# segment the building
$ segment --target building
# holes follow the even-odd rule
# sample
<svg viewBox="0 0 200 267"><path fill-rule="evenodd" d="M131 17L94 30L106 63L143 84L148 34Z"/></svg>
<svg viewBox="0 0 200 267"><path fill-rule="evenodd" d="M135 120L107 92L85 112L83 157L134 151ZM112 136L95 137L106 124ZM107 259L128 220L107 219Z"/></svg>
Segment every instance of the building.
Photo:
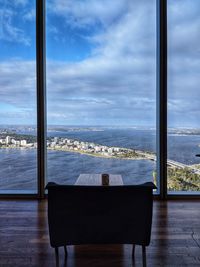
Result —
<svg viewBox="0 0 200 267"><path fill-rule="evenodd" d="M101 151L101 147L99 146L95 146L94 148L95 152L100 152Z"/></svg>
<svg viewBox="0 0 200 267"><path fill-rule="evenodd" d="M21 146L26 146L27 145L27 141L25 140L21 140L20 143Z"/></svg>
<svg viewBox="0 0 200 267"><path fill-rule="evenodd" d="M56 144L58 141L58 137L54 137L53 139Z"/></svg>
<svg viewBox="0 0 200 267"><path fill-rule="evenodd" d="M6 144L10 144L11 142L11 137L10 136L6 136L6 140L5 138L6 142Z"/></svg>

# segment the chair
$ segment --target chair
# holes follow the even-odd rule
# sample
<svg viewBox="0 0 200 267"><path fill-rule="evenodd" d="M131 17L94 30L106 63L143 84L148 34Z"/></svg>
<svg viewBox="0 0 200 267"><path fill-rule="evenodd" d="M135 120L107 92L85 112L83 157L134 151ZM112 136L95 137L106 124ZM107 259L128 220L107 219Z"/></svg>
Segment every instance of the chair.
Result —
<svg viewBox="0 0 200 267"><path fill-rule="evenodd" d="M146 247L150 242L152 219L152 205L153 199L152 192L155 187L154 183L147 183L140 185L106 186L89 186L67 185L60 185L53 183L48 183L46 187L48 191L48 217L50 241L51 246L55 249L57 267L59 264L59 247L63 246L65 250L65 254L67 257L67 245L90 244L133 244L133 250L132 255L134 258L135 245L142 245L143 266L146 266Z"/></svg>

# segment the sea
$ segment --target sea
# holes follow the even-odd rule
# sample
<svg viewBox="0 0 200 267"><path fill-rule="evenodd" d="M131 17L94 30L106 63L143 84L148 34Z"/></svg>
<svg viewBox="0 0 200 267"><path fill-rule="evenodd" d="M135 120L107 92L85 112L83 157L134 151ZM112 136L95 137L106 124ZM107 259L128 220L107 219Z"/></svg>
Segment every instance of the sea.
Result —
<svg viewBox="0 0 200 267"><path fill-rule="evenodd" d="M156 162L148 160L134 160L96 157L72 152L66 152L49 150L47 153L47 179L46 183L51 181L63 184L74 184L78 177L82 173L100 173L121 174L123 179L124 184L137 184L153 180L153 173L156 169ZM106 128L99 130L92 129L73 131L67 131L57 130L48 132L48 136L56 137L64 137L84 141L93 142L102 145L113 146L136 149L147 151L156 152L156 134L155 130L147 129L121 128ZM36 149L0 149L0 190L37 190L37 153ZM186 164L200 164L200 158L195 157L196 154L200 154L200 135L190 135L168 134L168 158ZM26 134L31 132L22 132Z"/></svg>

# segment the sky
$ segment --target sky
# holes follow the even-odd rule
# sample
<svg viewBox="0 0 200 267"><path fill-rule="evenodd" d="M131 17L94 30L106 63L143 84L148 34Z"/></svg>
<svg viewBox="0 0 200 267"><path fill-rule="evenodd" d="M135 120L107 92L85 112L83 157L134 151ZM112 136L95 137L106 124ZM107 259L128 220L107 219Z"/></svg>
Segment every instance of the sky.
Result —
<svg viewBox="0 0 200 267"><path fill-rule="evenodd" d="M49 125L69 125L140 126L155 127L156 121L156 0L47 0L46 34L47 74L47 120ZM0 0L0 124L36 124L36 94L35 31L35 0ZM200 99L199 94L200 74L200 48L199 44L200 36L200 4L198 0L168 0L168 48L169 56L168 71L169 75L168 84L168 126L173 127L199 127L199 115Z"/></svg>

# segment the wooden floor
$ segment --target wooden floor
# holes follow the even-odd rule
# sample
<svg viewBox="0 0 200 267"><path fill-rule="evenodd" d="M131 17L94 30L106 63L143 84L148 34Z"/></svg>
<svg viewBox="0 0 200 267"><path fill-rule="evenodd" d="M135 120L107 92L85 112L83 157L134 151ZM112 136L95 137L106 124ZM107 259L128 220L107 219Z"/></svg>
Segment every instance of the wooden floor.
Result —
<svg viewBox="0 0 200 267"><path fill-rule="evenodd" d="M0 267L22 266L31 267L48 267L55 266L54 250L49 246L47 218L46 211L47 205L46 201L13 201L0 201ZM152 233L151 245L147 248L147 266L180 266L200 266L200 201L182 201L175 201L162 202L154 201L154 209ZM62 250L60 266L76 267L80 266L97 267L106 267L110 266L119 267L142 266L141 255L141 248L136 246L136 255L135 262L132 261L131 254L131 245L126 245L86 246L69 247L68 259L64 263L64 255Z"/></svg>

